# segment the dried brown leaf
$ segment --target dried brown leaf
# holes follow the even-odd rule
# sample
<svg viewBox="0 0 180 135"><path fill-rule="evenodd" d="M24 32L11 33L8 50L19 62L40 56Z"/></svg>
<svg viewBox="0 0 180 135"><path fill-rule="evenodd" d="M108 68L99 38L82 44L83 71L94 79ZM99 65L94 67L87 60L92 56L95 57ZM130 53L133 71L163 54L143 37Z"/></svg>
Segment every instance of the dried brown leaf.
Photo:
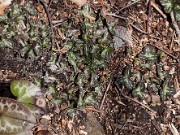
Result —
<svg viewBox="0 0 180 135"><path fill-rule="evenodd" d="M76 4L77 5L79 6L77 7L81 7L87 3L87 0L70 0L71 2Z"/></svg>
<svg viewBox="0 0 180 135"><path fill-rule="evenodd" d="M5 9L11 4L12 0L0 0L0 14L4 14Z"/></svg>

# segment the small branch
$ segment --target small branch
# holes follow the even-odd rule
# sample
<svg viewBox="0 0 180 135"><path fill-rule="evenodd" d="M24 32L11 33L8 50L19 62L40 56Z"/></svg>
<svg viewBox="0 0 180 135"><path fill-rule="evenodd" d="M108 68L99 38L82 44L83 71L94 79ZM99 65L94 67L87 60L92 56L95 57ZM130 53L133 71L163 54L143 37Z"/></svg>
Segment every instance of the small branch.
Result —
<svg viewBox="0 0 180 135"><path fill-rule="evenodd" d="M115 12L115 14L118 13L123 10L139 2L141 0L136 0L138 1L135 1L127 5Z"/></svg>
<svg viewBox="0 0 180 135"><path fill-rule="evenodd" d="M109 91L113 78L111 77L110 79L107 87L102 100L101 103L99 110L102 110L103 105L106 97L107 95L108 90Z"/></svg>
<svg viewBox="0 0 180 135"><path fill-rule="evenodd" d="M176 31L178 40L177 43L180 44L180 32L179 27L176 21L175 22L174 13L172 11L170 14L173 25Z"/></svg>
<svg viewBox="0 0 180 135"><path fill-rule="evenodd" d="M174 43L175 31L173 31L173 34L170 45L170 50L172 50L173 44Z"/></svg>
<svg viewBox="0 0 180 135"><path fill-rule="evenodd" d="M150 35L146 32L142 30L135 26L135 25L132 24L130 25L138 31L149 36L149 37L153 37L152 38L160 40L161 39L152 35Z"/></svg>
<svg viewBox="0 0 180 135"><path fill-rule="evenodd" d="M130 96L125 96L124 94L124 97L139 104L146 108L147 109L152 112L152 114L156 115L158 113L152 109L148 106L142 103L135 99L128 97Z"/></svg>
<svg viewBox="0 0 180 135"><path fill-rule="evenodd" d="M149 26L151 14L151 1L153 0L149 0L148 5L148 12L147 19L146 32L149 33Z"/></svg>
<svg viewBox="0 0 180 135"><path fill-rule="evenodd" d="M168 18L166 16L160 9L152 0L151 3L151 4L154 8L155 9L164 17L162 18Z"/></svg>
<svg viewBox="0 0 180 135"><path fill-rule="evenodd" d="M131 98L128 96L124 95L119 86L116 82L114 83L118 90L121 92L122 96L123 96L128 99L137 103L144 107L150 111L151 111L154 116L158 113L146 105L142 103L135 99Z"/></svg>
<svg viewBox="0 0 180 135"><path fill-rule="evenodd" d="M180 60L173 55L169 53L161 48L155 45L151 44L150 45L162 51L166 54L174 59L179 63L180 63Z"/></svg>
<svg viewBox="0 0 180 135"><path fill-rule="evenodd" d="M106 15L111 16L122 19L128 21L129 19L128 18L117 15L114 13L106 13Z"/></svg>
<svg viewBox="0 0 180 135"><path fill-rule="evenodd" d="M52 43L51 48L52 50L52 46L55 45L54 36L53 26L49 12L48 7L44 0L38 0L38 2L42 4L46 13L46 14L48 18L49 26L51 30L52 35L51 40Z"/></svg>

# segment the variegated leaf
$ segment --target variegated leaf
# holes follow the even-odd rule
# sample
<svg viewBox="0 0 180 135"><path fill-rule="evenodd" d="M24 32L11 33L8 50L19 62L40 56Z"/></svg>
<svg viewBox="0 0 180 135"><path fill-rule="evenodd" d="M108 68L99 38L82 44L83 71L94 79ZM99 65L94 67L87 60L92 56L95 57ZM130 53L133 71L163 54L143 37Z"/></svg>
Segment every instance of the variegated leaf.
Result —
<svg viewBox="0 0 180 135"><path fill-rule="evenodd" d="M31 128L35 126L36 122L36 118L32 114L22 103L18 102L15 100L8 98L4 97L0 97L0 135L9 135L22 134L22 133L27 131L31 129Z"/></svg>

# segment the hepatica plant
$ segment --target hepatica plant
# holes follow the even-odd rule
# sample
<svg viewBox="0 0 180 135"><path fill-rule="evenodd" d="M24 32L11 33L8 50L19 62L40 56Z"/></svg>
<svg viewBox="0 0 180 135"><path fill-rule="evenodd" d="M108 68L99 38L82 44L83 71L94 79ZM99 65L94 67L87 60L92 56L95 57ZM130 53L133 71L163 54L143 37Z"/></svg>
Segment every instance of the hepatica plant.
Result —
<svg viewBox="0 0 180 135"><path fill-rule="evenodd" d="M6 14L0 16L0 47L10 47L8 48L18 47L20 52L21 56L25 57L29 57L34 58L32 57L38 56L38 54L43 47L47 47L50 43L49 35L50 33L49 27L47 25L43 20L43 17L40 21L37 16L37 11L31 3L29 0L28 2L23 5L18 4L14 1L11 9L6 12Z"/></svg>
<svg viewBox="0 0 180 135"><path fill-rule="evenodd" d="M61 30L66 38L66 39L61 42L62 52L59 57L58 55L54 54L51 59L47 65L52 73L50 74L55 73L61 75L62 79L57 79L59 78L53 75L54 79L58 84L58 86L61 86L61 93L54 95L60 95L56 98L59 103L66 102L70 103L70 108L79 108L84 107L87 105L98 105L97 99L102 97L102 85L100 73L102 73L108 69L106 64L110 56L110 52L114 49L112 47L113 45L112 40L108 31L112 31L113 24L106 25L105 19L103 19L100 15L90 12L90 7L86 6L81 10L77 10L77 15L84 19L78 25L75 23L76 17L69 22L62 26ZM94 21L90 20L87 16L92 16L90 17L98 18ZM63 83L62 80L66 80Z"/></svg>
<svg viewBox="0 0 180 135"><path fill-rule="evenodd" d="M171 80L171 76L168 72L163 70L163 63L161 60L161 58L165 56L162 55L163 53L164 52L156 51L152 48L148 47L145 47L141 53L135 58L134 62L134 66L129 66L125 67L123 74L121 75L119 83L120 83L125 86L128 90L132 92L133 96L134 96L138 97L142 99L144 98L146 94L151 93L152 93L156 94L160 96L162 100L165 100L166 98L174 93L174 89L172 86Z"/></svg>

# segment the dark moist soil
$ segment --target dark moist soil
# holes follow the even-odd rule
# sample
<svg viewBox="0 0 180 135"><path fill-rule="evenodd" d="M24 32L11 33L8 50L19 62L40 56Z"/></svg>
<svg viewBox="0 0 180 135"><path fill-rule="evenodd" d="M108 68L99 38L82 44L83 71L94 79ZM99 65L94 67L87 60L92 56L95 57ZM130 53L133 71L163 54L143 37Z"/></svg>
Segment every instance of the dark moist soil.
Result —
<svg viewBox="0 0 180 135"><path fill-rule="evenodd" d="M127 106L122 105L118 103L119 98L114 90L112 90L108 95L104 107L105 112L104 113L101 117L101 122L105 128L107 132L108 135L112 134L113 135L127 135L125 134L138 135L142 134L145 135L157 135L161 133L162 132L160 128L159 130L159 122L162 120L159 118L163 116L163 113L162 106L160 106L153 109L156 109L159 113L157 119L152 120L150 112L142 107L142 106L126 99L122 97L121 98L121 102L122 102Z"/></svg>
<svg viewBox="0 0 180 135"><path fill-rule="evenodd" d="M156 119L152 119L150 111L149 111L142 106L138 104L123 97L113 84L108 93L103 106L103 112L101 115L95 111L95 114L101 125L105 131L107 135L158 135L162 133L162 129L160 127L160 123L168 123L168 121L165 117L167 109L166 105L162 104L153 108L155 110L158 112ZM45 65L48 53L51 53L47 50L40 54L38 54L38 57L32 60L28 58L22 58L19 53L19 48L15 46L13 49L3 48L0 49L0 96L10 97L14 98L10 92L8 91L10 82L15 79L26 79L30 80L33 78L43 76L46 71ZM67 5L66 1L62 2L63 3L56 1L52 1L49 11L54 14L57 20L60 18L65 19L72 9L73 10L75 8L74 5ZM134 14L139 14L136 10L140 6L135 5L124 11L124 15L125 14L129 15L129 11ZM125 58L122 58L123 51L121 50L118 57L117 55L115 60L114 58L114 63L116 68L119 63L121 61ZM116 8L124 7L124 3L126 6L126 1L119 2L115 1ZM143 3L140 8L146 8L145 3ZM172 134L168 129L167 134ZM134 34L137 36L141 36L136 33ZM97 9L101 7L93 7ZM119 102L120 100L124 105ZM128 92L126 92L128 96ZM180 129L180 127L176 128ZM171 121L171 119L168 120ZM123 63L122 64L123 67Z"/></svg>

